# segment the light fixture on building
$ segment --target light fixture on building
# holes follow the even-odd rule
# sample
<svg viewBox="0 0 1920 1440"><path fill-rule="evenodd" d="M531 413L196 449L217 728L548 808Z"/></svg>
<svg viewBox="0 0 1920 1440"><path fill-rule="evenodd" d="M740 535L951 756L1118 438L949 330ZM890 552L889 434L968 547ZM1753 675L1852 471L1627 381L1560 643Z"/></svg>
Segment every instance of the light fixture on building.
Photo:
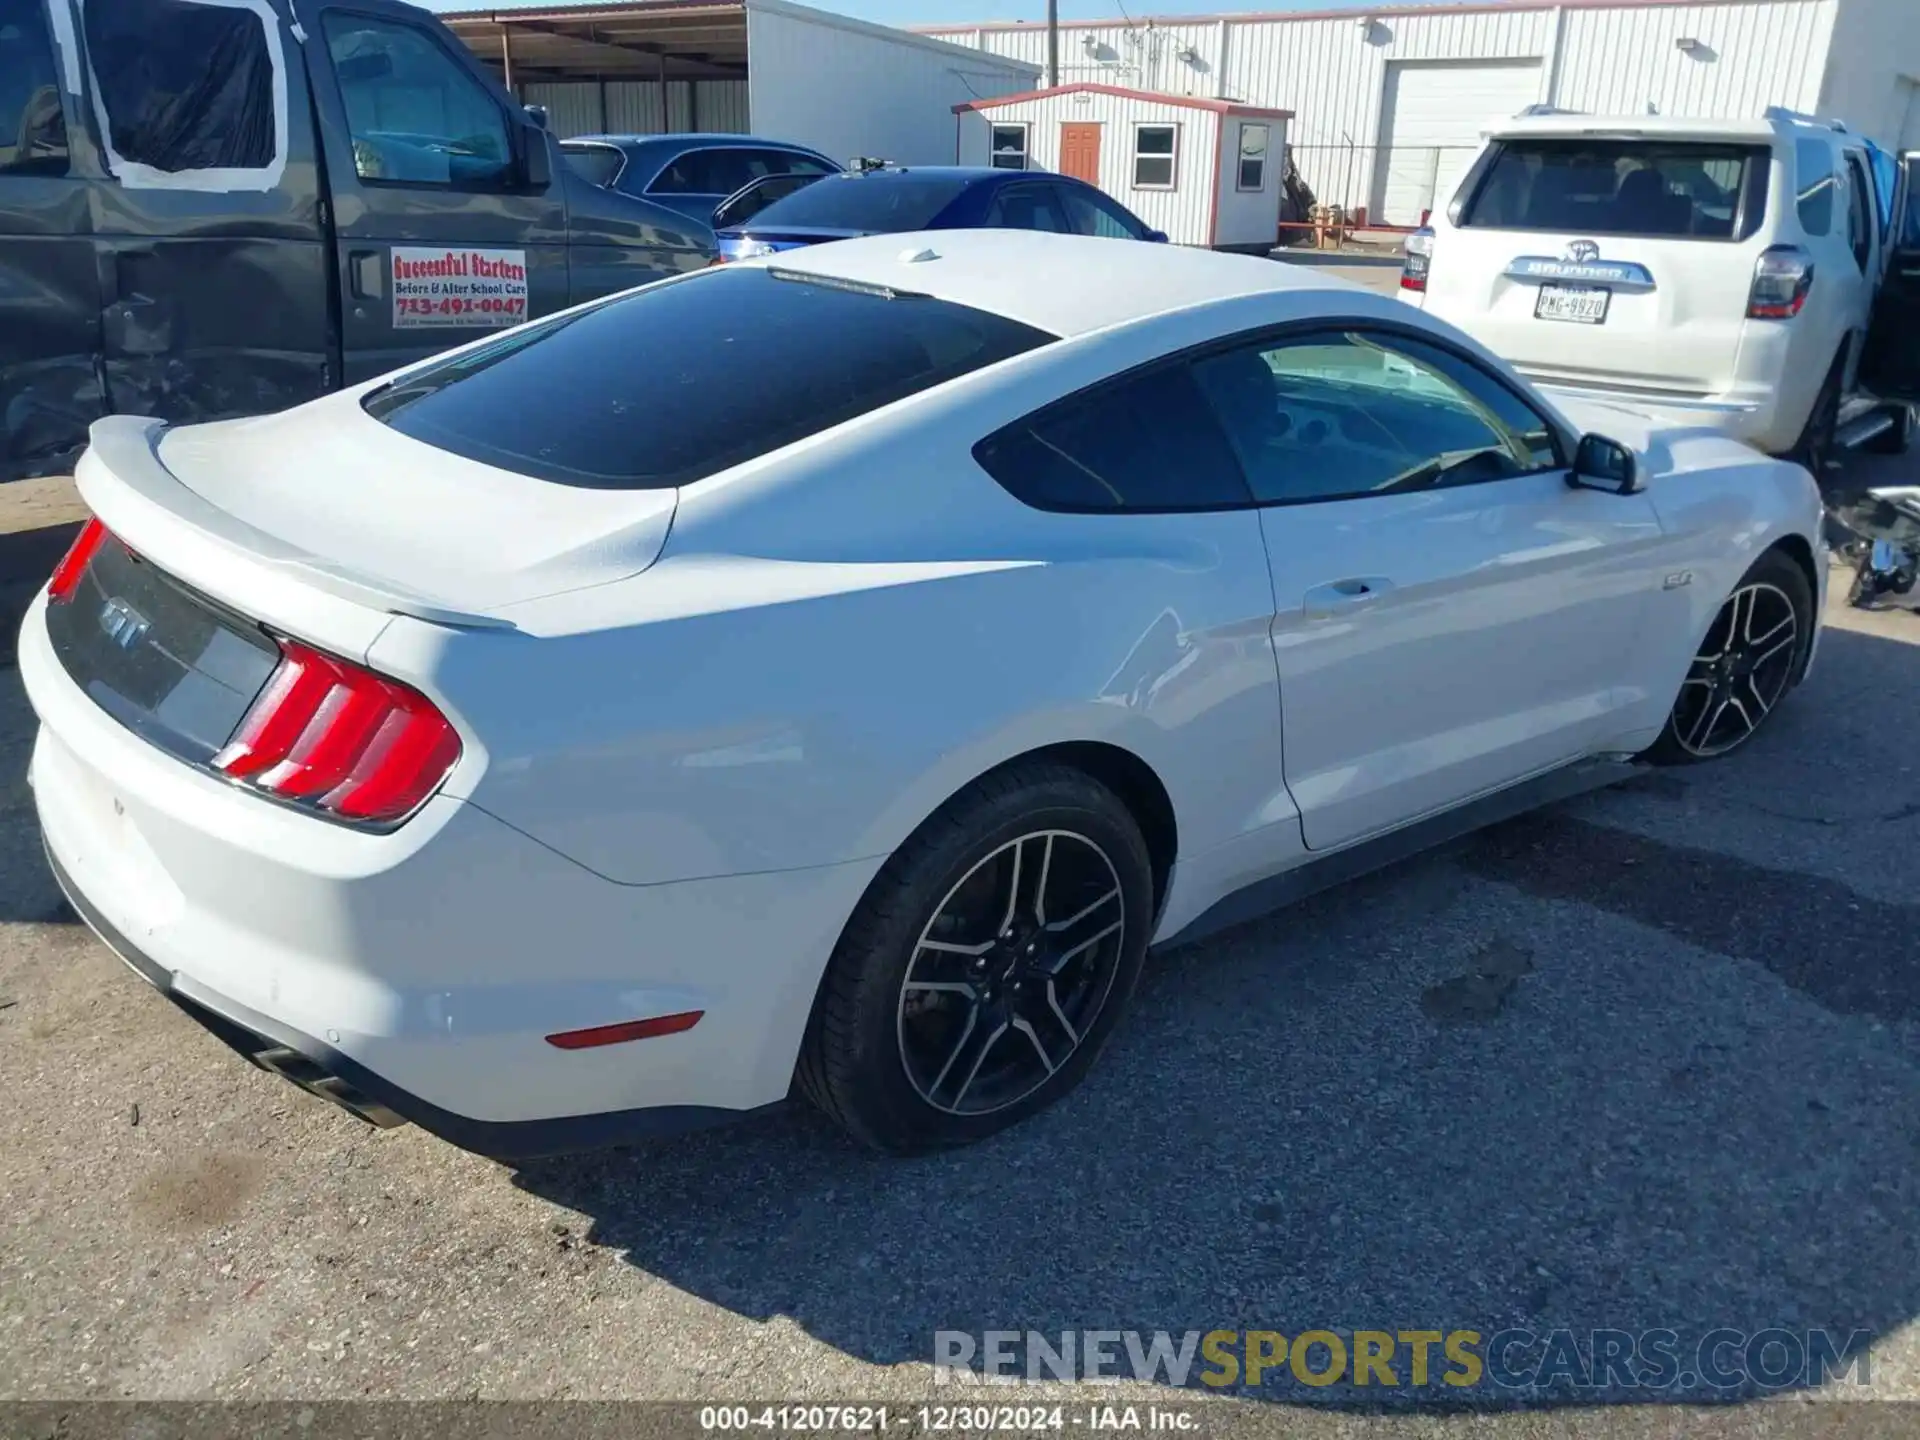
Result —
<svg viewBox="0 0 1920 1440"><path fill-rule="evenodd" d="M1675 45L1678 50L1690 56L1698 55L1707 48L1698 38L1690 36L1683 36L1676 39Z"/></svg>

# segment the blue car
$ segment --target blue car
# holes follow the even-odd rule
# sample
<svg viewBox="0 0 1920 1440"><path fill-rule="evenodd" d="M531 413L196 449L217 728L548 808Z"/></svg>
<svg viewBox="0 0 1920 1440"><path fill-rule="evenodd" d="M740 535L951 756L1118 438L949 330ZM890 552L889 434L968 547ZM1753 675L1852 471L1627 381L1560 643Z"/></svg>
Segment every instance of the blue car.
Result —
<svg viewBox="0 0 1920 1440"><path fill-rule="evenodd" d="M577 136L560 142L568 164L593 184L659 204L710 226L720 202L764 178L786 178L797 185L840 172L842 166L826 156L805 147L738 134L602 135Z"/></svg>
<svg viewBox="0 0 1920 1440"><path fill-rule="evenodd" d="M1163 243L1168 239L1097 188L1076 179L1046 172L967 167L860 167L807 183L770 203L742 222L734 216L768 180L729 200L715 223L721 261L742 260L818 243L873 234L961 228L1007 228L1049 231Z"/></svg>

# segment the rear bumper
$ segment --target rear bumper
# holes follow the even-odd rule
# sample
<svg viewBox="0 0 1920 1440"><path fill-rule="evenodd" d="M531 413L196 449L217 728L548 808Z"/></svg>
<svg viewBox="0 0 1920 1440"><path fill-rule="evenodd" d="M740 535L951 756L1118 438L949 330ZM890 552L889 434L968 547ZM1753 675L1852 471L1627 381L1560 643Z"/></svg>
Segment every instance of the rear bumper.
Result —
<svg viewBox="0 0 1920 1440"><path fill-rule="evenodd" d="M28 615L18 648L21 674L41 724L29 773L47 852L74 906L126 961L253 1060L373 1119L384 1110L480 1153L513 1158L613 1143L752 1111L785 1098L819 976L846 920L881 861L651 885L615 885L469 804L442 794L391 834L362 834L263 801L166 755L112 719L73 683L50 648L41 600ZM691 1031L582 1050L559 1049L547 1035L692 1010L704 1012Z"/></svg>
<svg viewBox="0 0 1920 1440"><path fill-rule="evenodd" d="M636 1142L728 1122L756 1112L688 1105L648 1107L608 1113L511 1122L477 1120L445 1109L400 1087L327 1044L200 987L182 988L181 979L134 946L77 886L49 848L46 858L67 900L98 938L132 969L192 1019L247 1060L383 1129L413 1124L461 1148L502 1161L516 1161Z"/></svg>

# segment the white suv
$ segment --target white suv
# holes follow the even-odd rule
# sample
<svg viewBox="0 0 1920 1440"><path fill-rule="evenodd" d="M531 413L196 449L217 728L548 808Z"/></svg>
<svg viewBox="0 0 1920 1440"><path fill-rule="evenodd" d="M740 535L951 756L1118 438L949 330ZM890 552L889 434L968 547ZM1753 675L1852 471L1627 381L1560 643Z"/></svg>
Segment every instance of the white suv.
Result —
<svg viewBox="0 0 1920 1440"><path fill-rule="evenodd" d="M1862 374L1868 329L1907 208L1895 161L1840 126L1772 110L1760 120L1699 120L1530 113L1496 127L1444 214L1410 242L1401 296L1468 331L1543 386L1592 398L1619 400L1678 424L1709 426L1820 469L1833 442L1903 448L1912 423L1909 410L1882 399L1902 392L1876 367ZM1908 352L1914 340L1875 345L1875 352Z"/></svg>

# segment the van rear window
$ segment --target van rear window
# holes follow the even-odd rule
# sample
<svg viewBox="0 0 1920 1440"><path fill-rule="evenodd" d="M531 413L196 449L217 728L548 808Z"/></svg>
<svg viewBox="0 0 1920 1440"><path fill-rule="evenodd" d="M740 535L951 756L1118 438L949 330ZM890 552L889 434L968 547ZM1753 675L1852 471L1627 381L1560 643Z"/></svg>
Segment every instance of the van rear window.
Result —
<svg viewBox="0 0 1920 1440"><path fill-rule="evenodd" d="M1748 238L1758 227L1765 211L1770 164L1769 148L1725 142L1685 142L1583 137L1503 140L1460 216L1461 227L1649 237L1727 240Z"/></svg>
<svg viewBox="0 0 1920 1440"><path fill-rule="evenodd" d="M427 445L562 486L618 490L670 488L695 481L1058 338L1004 317L945 301L760 267L716 269L633 291L603 303L509 332L498 339L413 371L369 393L362 405L374 418Z"/></svg>

